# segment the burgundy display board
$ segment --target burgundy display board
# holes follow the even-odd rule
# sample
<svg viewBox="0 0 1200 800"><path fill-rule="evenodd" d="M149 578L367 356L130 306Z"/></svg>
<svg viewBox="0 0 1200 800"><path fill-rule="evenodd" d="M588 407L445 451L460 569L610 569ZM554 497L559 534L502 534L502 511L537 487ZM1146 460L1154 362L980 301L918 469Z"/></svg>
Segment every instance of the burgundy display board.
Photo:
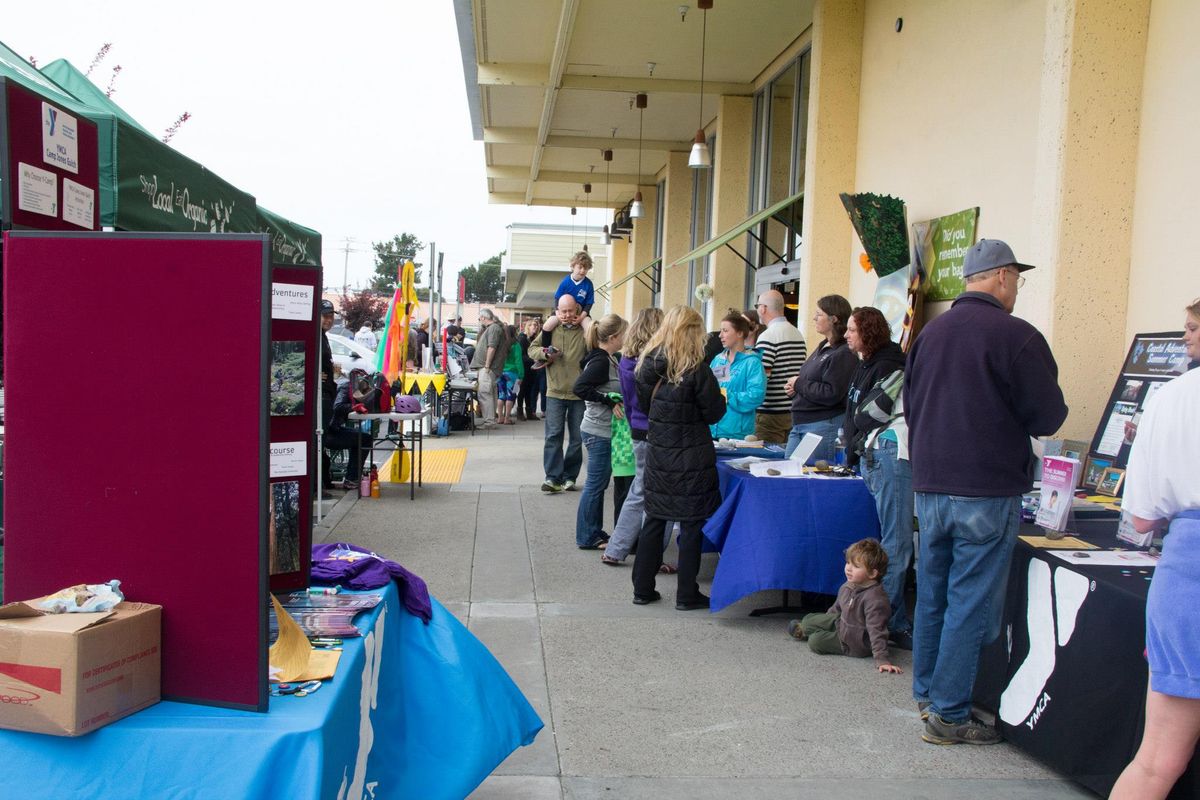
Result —
<svg viewBox="0 0 1200 800"><path fill-rule="evenodd" d="M272 282L270 404L270 464L268 558L271 592L305 589L309 584L312 537L312 495L315 464L315 437L320 366L318 304L323 271L318 267L272 265Z"/></svg>
<svg viewBox="0 0 1200 800"><path fill-rule="evenodd" d="M0 218L4 227L71 231L98 230L100 209L98 133L95 123L14 82L0 78L0 140L5 144L0 159L0 190Z"/></svg>
<svg viewBox="0 0 1200 800"><path fill-rule="evenodd" d="M8 231L3 242L6 394L4 600L33 598L67 586L119 579L129 600L163 605L162 692L170 699L258 710L267 708L267 406L269 243L257 234L76 234Z"/></svg>

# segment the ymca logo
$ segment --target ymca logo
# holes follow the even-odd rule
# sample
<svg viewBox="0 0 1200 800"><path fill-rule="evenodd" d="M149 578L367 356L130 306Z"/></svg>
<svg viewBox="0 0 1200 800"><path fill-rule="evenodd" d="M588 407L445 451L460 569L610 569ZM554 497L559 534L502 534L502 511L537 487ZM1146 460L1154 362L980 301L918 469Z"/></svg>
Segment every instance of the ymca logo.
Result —
<svg viewBox="0 0 1200 800"><path fill-rule="evenodd" d="M1001 696L998 716L1010 726L1025 724L1031 731L1037 725L1052 697L1044 691L1047 681L1054 672L1057 648L1066 647L1074 632L1078 614L1091 588L1091 582L1085 576L1065 568L1051 569L1050 564L1035 558L1030 561L1028 572L1027 605L1028 653ZM1011 654L1011 626L1008 632L1008 647Z"/></svg>
<svg viewBox="0 0 1200 800"><path fill-rule="evenodd" d="M58 111L53 107L47 107L48 117L49 135L54 137L57 120Z"/></svg>

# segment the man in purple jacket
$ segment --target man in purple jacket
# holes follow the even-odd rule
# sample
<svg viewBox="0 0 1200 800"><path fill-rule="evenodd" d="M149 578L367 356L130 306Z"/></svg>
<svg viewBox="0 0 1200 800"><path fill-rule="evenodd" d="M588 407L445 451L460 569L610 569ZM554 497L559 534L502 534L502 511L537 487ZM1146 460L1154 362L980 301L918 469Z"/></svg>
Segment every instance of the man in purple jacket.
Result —
<svg viewBox="0 0 1200 800"><path fill-rule="evenodd" d="M905 399L916 513L920 523L920 566L914 626L913 692L926 726L922 738L933 744L992 744L1001 740L998 732L971 718L971 701L981 647L998 636L1009 568L1020 518L1021 495L1032 487L1033 457L1029 438L1053 434L1065 420L1068 410L1057 382L1057 365L1043 336L1028 322L1011 316L1027 265L1018 263L1010 247L1002 241L983 239L968 250L963 266L968 289L920 333L907 358Z"/></svg>

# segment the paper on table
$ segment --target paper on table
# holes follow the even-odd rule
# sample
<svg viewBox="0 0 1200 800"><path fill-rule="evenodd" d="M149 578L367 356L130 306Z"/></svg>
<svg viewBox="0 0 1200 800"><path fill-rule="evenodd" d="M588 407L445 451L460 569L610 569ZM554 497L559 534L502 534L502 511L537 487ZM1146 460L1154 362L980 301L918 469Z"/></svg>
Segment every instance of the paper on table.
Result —
<svg viewBox="0 0 1200 800"><path fill-rule="evenodd" d="M1066 536L1060 539L1050 539L1044 536L1028 535L1021 535L1020 539L1033 547L1051 549L1096 550L1098 546L1087 542L1076 537Z"/></svg>
<svg viewBox="0 0 1200 800"><path fill-rule="evenodd" d="M752 475L759 477L803 477L803 462L793 459L788 460L761 460L750 464L750 471Z"/></svg>
<svg viewBox="0 0 1200 800"><path fill-rule="evenodd" d="M821 442L823 437L813 433L806 433L793 453L791 459L797 461L802 464L807 462Z"/></svg>
<svg viewBox="0 0 1200 800"><path fill-rule="evenodd" d="M1053 551L1052 554L1066 561L1086 566L1155 567L1159 560L1145 552L1135 551L1103 551L1083 554L1078 551Z"/></svg>
<svg viewBox="0 0 1200 800"><path fill-rule="evenodd" d="M272 602L279 625L279 635L276 642L269 648L269 665L279 671L271 677L281 682L324 680L334 677L341 652L324 650L314 650L299 626L281 605L276 597L272 594Z"/></svg>

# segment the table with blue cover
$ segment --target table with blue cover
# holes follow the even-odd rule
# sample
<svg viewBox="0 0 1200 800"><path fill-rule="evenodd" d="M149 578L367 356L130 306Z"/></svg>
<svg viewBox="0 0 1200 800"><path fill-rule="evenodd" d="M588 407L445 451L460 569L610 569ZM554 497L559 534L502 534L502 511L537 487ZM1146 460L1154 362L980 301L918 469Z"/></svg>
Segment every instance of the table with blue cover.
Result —
<svg viewBox="0 0 1200 800"><path fill-rule="evenodd" d="M435 599L430 624L406 612L391 582L380 605L355 619L363 638L346 639L335 678L307 697L273 697L267 714L166 701L76 739L0 730L0 751L8 764L22 767L6 770L0 796L17 798L72 797L220 798L301 798L351 800L366 798L464 798L516 748L531 743L543 725L534 710L490 652Z"/></svg>
<svg viewBox="0 0 1200 800"><path fill-rule="evenodd" d="M861 478L791 478L757 477L719 461L718 467L723 503L704 526L704 537L721 553L711 590L711 610L717 611L752 593L768 589L797 590L834 595L844 582L844 549L862 538L879 537L880 530L874 502Z"/></svg>

